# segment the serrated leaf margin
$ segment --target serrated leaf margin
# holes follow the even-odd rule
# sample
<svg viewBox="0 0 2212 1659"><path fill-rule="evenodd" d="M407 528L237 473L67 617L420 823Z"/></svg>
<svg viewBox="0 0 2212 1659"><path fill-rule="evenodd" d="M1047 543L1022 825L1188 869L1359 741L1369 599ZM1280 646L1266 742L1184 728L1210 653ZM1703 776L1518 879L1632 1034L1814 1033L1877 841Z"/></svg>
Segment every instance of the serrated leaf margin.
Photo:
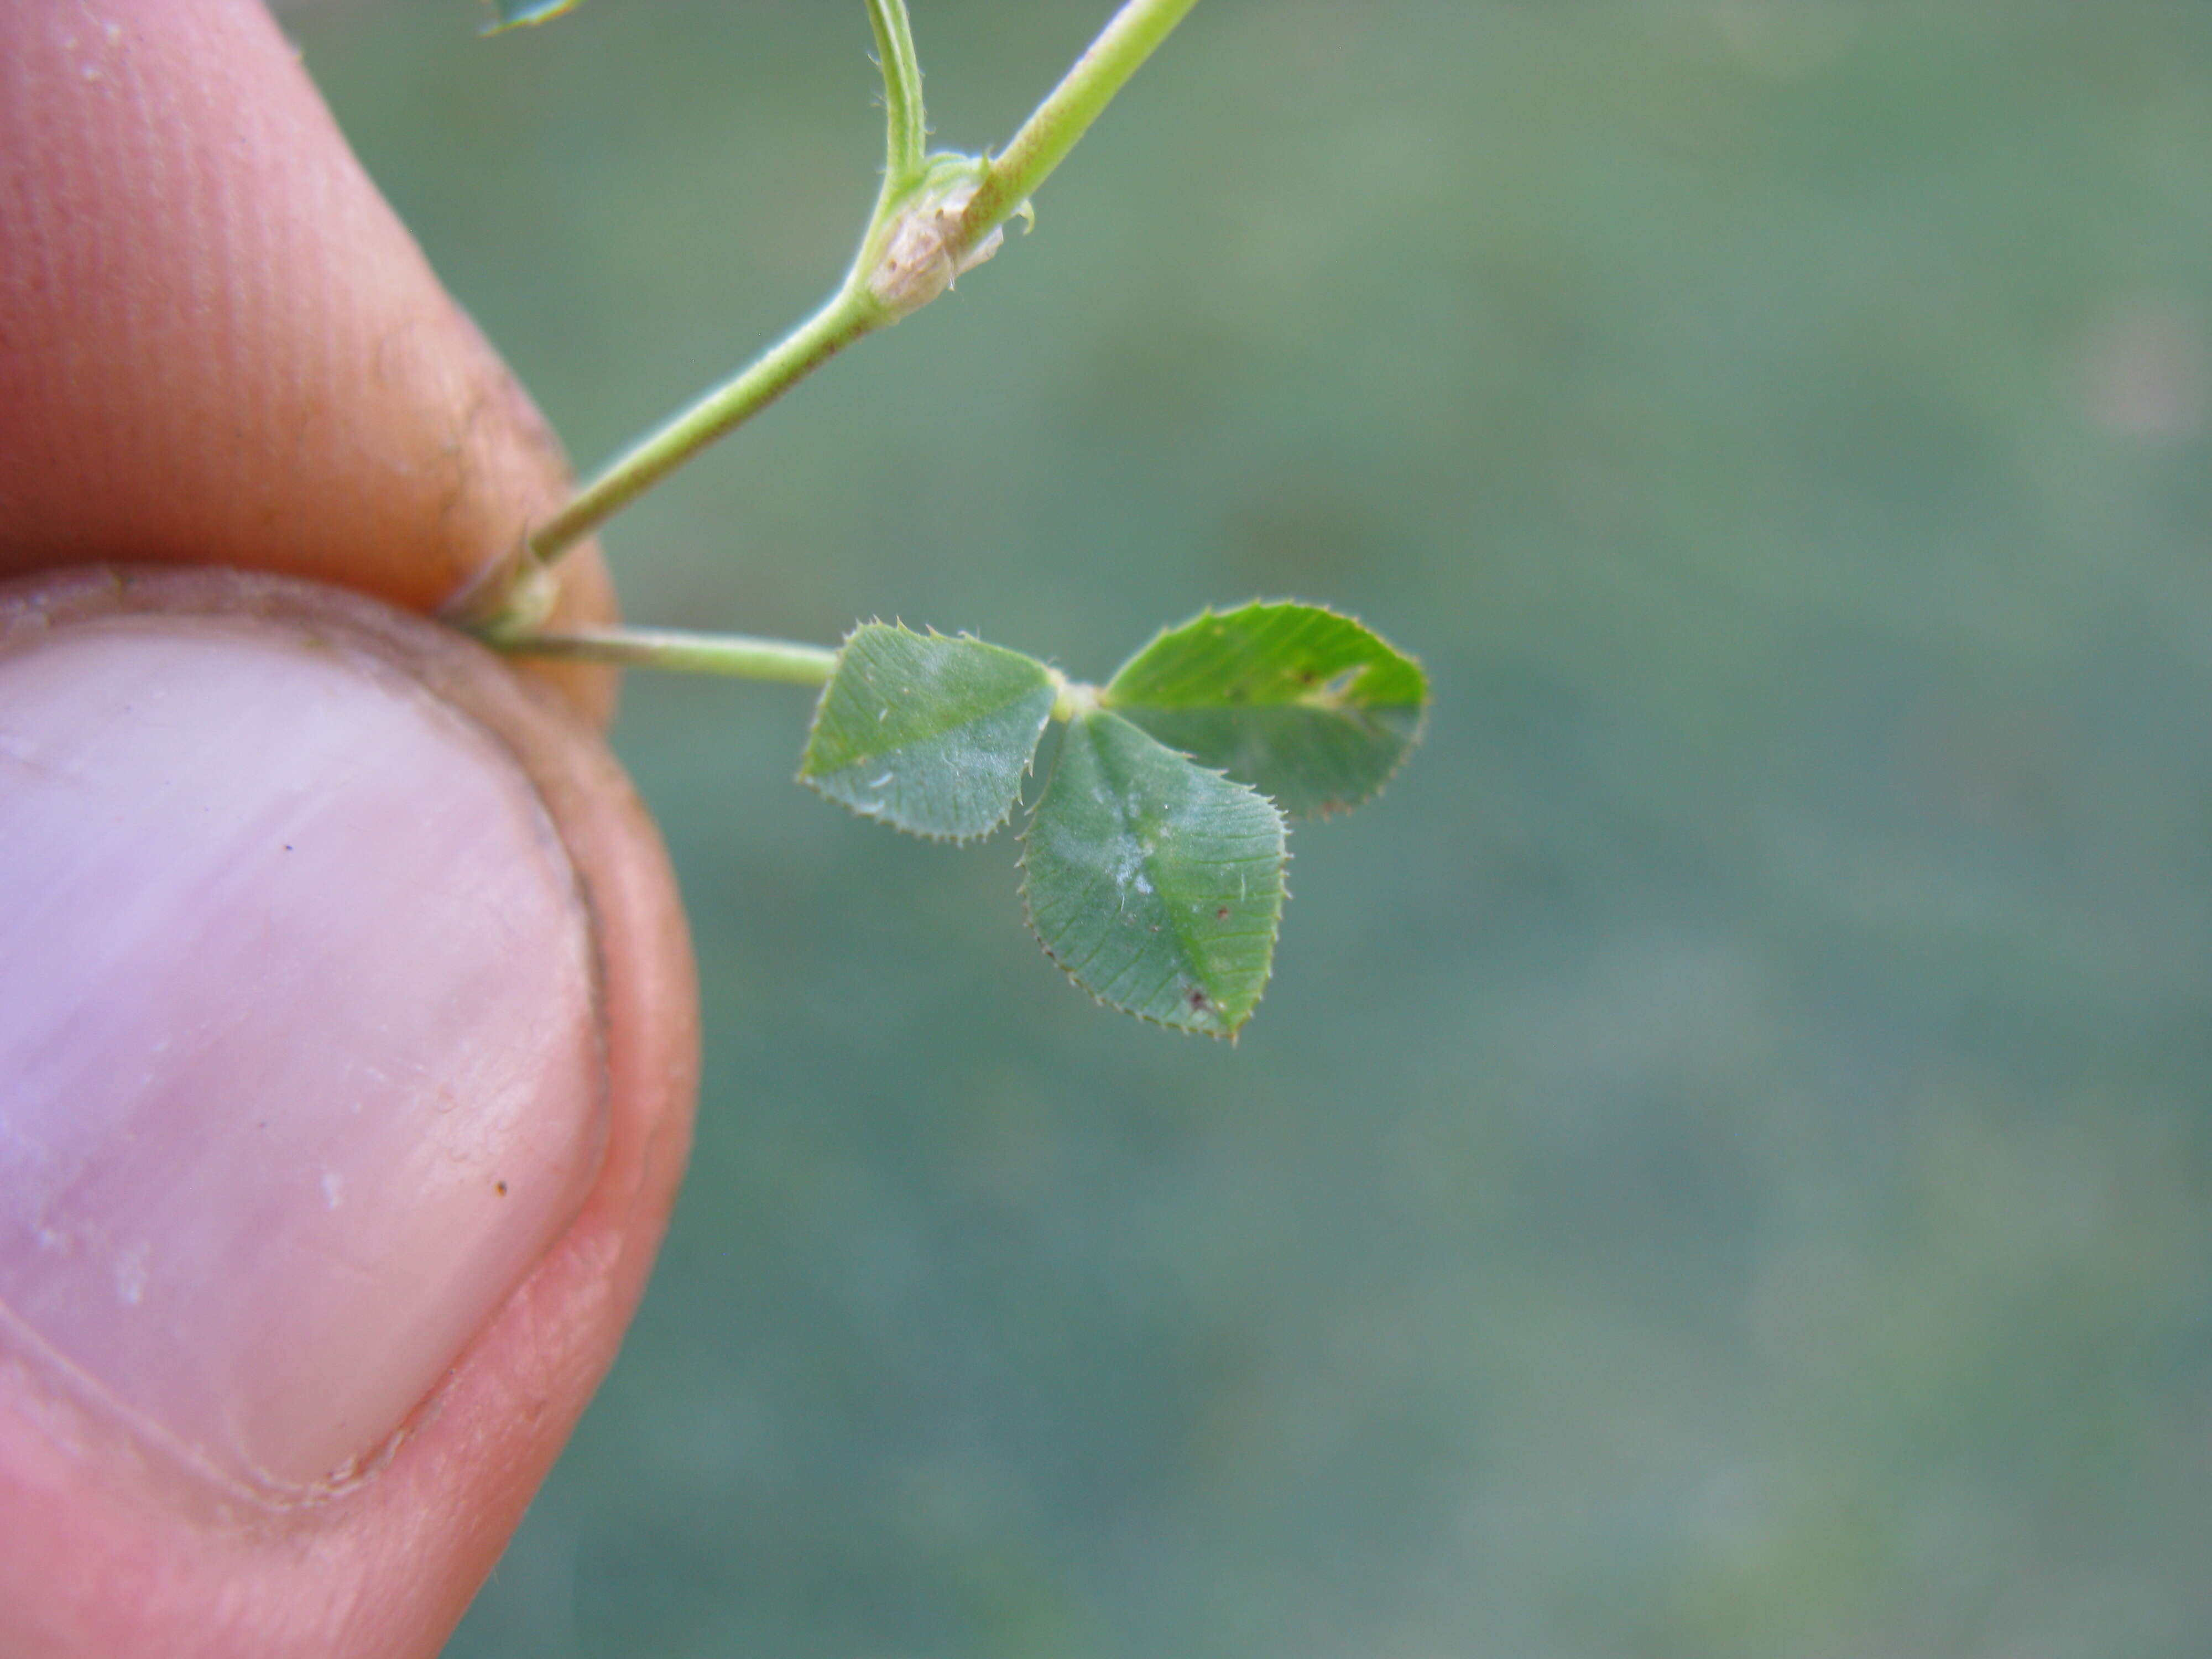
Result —
<svg viewBox="0 0 2212 1659"><path fill-rule="evenodd" d="M896 822L886 811L868 809L830 793L804 770L804 757L811 748L826 705L834 675L818 696L801 746L802 765L794 780L824 800L855 816L929 843L962 847L981 843L1009 823L1023 793L1018 785L1004 808L987 827L969 836L947 835L912 828ZM839 642L840 669L845 648L867 626L895 628L911 635L916 632L896 617L888 625L878 616L856 622ZM1049 705L1017 778L1024 779L1034 775L1036 752L1051 722ZM966 641L987 646L992 643L964 630L948 635L927 624L918 637ZM1012 651L1012 647L996 647L1000 650Z"/></svg>
<svg viewBox="0 0 2212 1659"><path fill-rule="evenodd" d="M1234 621L1240 613L1260 609L1291 607L1310 611L1353 625L1419 675L1422 694L1413 726L1390 766L1358 799L1329 802L1313 811L1293 812L1269 796L1287 820L1326 820L1352 811L1378 799L1425 737L1434 697L1426 665L1417 654L1402 649L1355 614L1327 605L1293 598L1255 598L1218 611L1210 604L1181 622L1159 627L1144 644L1128 654L1099 688L1101 706L1119 713L1171 749L1176 746L1160 738L1111 700L1111 689L1126 671L1166 640L1210 620ZM1257 789L1249 780L1231 778ZM1188 750L1177 750L1201 765Z"/></svg>
<svg viewBox="0 0 2212 1659"><path fill-rule="evenodd" d="M1187 764L1266 803L1274 811L1279 842L1274 872L1281 892L1267 938L1267 966L1259 991L1234 1026L1213 1030L1165 1020L1107 998L1087 983L1046 944L1036 921L1029 885L1028 845L1042 793L1030 806L1028 823L1016 837L1023 848L1015 866L1021 878L1018 890L1025 926L1048 961L1096 1006L1130 1016L1143 1024L1190 1036L1226 1042L1233 1048L1259 1008L1274 976L1274 953L1280 942L1283 913L1291 896L1287 872L1294 855L1288 847L1291 820L1272 799L1253 786L1171 749ZM1057 771L1061 749L1055 747L1052 771ZM1045 789L1050 787L1052 773L1047 773ZM1063 747L1069 732L1062 731L1060 741ZM1125 720L1113 710L1101 710Z"/></svg>

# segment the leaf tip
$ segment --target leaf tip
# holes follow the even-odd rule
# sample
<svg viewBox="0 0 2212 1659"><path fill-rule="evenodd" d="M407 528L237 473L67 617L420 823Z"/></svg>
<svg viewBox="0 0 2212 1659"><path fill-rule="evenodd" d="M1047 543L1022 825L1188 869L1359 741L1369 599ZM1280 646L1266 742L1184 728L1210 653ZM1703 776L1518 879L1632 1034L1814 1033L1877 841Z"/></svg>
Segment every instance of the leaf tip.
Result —
<svg viewBox="0 0 2212 1659"><path fill-rule="evenodd" d="M573 11L581 0L492 0L493 17L478 30L481 36L490 37L523 27L538 25Z"/></svg>

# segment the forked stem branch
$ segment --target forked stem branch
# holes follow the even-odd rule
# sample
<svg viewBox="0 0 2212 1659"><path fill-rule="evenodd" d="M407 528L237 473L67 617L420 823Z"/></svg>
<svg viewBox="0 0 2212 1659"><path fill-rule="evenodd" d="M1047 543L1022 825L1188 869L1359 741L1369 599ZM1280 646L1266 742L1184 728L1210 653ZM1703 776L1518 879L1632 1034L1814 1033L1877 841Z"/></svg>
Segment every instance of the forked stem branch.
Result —
<svg viewBox="0 0 2212 1659"><path fill-rule="evenodd" d="M611 462L529 536L528 550L538 565L550 565L692 456L756 414L852 342L899 319L950 285L951 276L989 253L1003 221L1027 209L1028 198L1195 0L1127 0L1099 36L995 160L927 155L921 76L904 0L866 0L884 77L887 138L883 185L852 266L831 300L760 358ZM918 283L898 264L918 250L936 266ZM485 631L519 646L522 631L494 624Z"/></svg>

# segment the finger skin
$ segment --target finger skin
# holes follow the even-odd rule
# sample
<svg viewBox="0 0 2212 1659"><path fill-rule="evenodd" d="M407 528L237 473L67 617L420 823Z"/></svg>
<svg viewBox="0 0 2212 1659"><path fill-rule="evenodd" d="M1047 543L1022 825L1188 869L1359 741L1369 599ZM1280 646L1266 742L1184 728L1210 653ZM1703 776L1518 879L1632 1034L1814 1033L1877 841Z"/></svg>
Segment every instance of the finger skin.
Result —
<svg viewBox="0 0 2212 1659"><path fill-rule="evenodd" d="M31 608L53 623L119 611L175 611L203 616L242 608L372 652L400 666L499 739L536 785L578 872L596 939L611 1115L605 1158L576 1219L461 1357L381 1469L341 1494L286 1509L207 1490L129 1439L0 1364L0 1654L23 1655L226 1656L228 1659L435 1654L490 1567L613 1357L665 1225L687 1152L697 1066L696 994L684 922L659 840L618 766L575 712L457 633L337 590L222 571L118 573L94 569L0 594L0 637Z"/></svg>
<svg viewBox="0 0 2212 1659"><path fill-rule="evenodd" d="M434 273L349 150L282 33L256 0L0 0L0 575L82 562L222 564L285 572L349 586L426 614L495 601L514 571L527 527L563 498L567 468L550 428ZM562 620L606 617L612 597L595 550L564 562ZM611 676L549 670L593 714L608 712Z"/></svg>
<svg viewBox="0 0 2212 1659"><path fill-rule="evenodd" d="M428 615L497 593L531 523L562 496L566 470L543 421L428 266L349 151L274 22L250 0L0 0L0 576L27 573L40 605L220 607L267 591L216 569L123 580L88 565L226 566L312 578ZM548 669L565 706L461 636L339 592L283 590L320 627L354 629L500 736L540 788L587 894L601 980L611 1119L605 1157L577 1219L460 1358L383 1468L339 1497L279 1510L210 1495L108 1425L76 1416L0 1361L0 1654L424 1656L436 1651L499 1553L617 1349L665 1224L688 1145L698 1051L693 967L672 879L653 825L592 730L611 708L612 676L592 669ZM613 601L595 552L563 562L561 618L606 619Z"/></svg>

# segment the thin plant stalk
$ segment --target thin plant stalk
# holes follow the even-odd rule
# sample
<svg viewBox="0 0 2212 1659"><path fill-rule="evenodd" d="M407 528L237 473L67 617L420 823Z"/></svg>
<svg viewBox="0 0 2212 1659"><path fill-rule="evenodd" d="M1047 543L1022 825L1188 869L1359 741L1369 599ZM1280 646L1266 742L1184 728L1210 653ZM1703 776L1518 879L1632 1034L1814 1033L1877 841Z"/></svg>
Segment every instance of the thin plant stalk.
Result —
<svg viewBox="0 0 2212 1659"><path fill-rule="evenodd" d="M810 686L825 684L835 672L840 657L836 649L790 641L720 633L610 626L539 631L499 641L501 649L520 654Z"/></svg>
<svg viewBox="0 0 2212 1659"><path fill-rule="evenodd" d="M529 536L529 551L538 564L548 566L686 460L755 415L853 342L902 318L906 310L887 304L872 284L878 264L931 173L919 66L904 0L867 0L884 83L886 144L884 185L855 259L835 296L737 376L709 392L607 465ZM1023 126L1001 156L975 164L976 184L939 253L957 270L1014 214L1026 210L1028 199L1151 52L1194 4L1196 0L1127 0L1088 50Z"/></svg>
<svg viewBox="0 0 2212 1659"><path fill-rule="evenodd" d="M992 159L988 175L963 213L963 230L966 246L975 246L1023 206L1148 57L1192 9L1197 0L1128 0L1017 133L1004 151Z"/></svg>

